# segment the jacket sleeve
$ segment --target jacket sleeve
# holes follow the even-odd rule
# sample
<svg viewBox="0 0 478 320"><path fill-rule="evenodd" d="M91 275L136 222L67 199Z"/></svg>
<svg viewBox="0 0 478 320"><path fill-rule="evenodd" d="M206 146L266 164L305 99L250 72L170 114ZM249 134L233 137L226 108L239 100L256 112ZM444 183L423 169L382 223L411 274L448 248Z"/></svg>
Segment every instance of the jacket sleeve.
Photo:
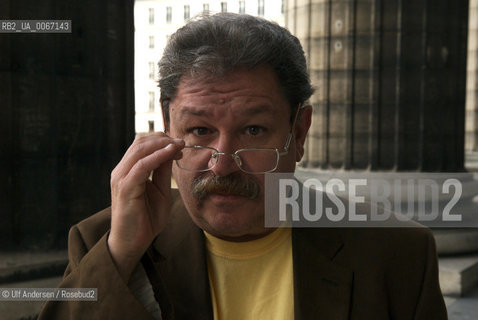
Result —
<svg viewBox="0 0 478 320"><path fill-rule="evenodd" d="M430 232L428 239L428 249L426 253L426 263L421 290L418 302L414 319L419 320L437 320L448 319L446 307L439 284L438 267L435 241L433 236Z"/></svg>
<svg viewBox="0 0 478 320"><path fill-rule="evenodd" d="M69 262L62 281L59 286L63 288L97 288L97 301L48 301L44 306L38 320L63 319L143 319L154 320L152 316L146 311L130 290L127 283L123 281L111 257L107 244L108 231L89 250L78 227L74 225L69 234Z"/></svg>

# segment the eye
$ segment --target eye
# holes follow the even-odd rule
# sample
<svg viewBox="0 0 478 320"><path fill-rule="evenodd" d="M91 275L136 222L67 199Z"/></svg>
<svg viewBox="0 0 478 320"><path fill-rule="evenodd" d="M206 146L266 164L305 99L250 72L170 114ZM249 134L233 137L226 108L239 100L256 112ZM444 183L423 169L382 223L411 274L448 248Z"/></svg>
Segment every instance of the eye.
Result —
<svg viewBox="0 0 478 320"><path fill-rule="evenodd" d="M202 127L195 127L187 131L191 131L190 132L197 136L202 136L206 135L210 133L210 130L208 128Z"/></svg>
<svg viewBox="0 0 478 320"><path fill-rule="evenodd" d="M250 126L249 125L246 129L246 133L253 136L259 135L259 134L264 132L265 130L265 128L260 126L254 125Z"/></svg>

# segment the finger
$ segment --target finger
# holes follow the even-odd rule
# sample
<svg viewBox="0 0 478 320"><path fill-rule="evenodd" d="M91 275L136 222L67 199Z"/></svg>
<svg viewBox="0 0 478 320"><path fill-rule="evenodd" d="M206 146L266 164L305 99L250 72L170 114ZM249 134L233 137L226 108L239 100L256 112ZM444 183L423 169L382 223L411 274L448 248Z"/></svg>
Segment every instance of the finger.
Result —
<svg viewBox="0 0 478 320"><path fill-rule="evenodd" d="M171 169L171 165L177 151L182 147L172 143L165 147L152 153L144 158L140 159L132 168L128 174L124 179L122 183L125 186L130 186L121 191L128 193L137 186L146 182L149 178L152 171L159 170L164 174L169 176L169 182L170 184ZM170 185L164 182L168 182L167 178L161 180L161 184L156 185L158 188L163 187ZM134 197L139 195L130 194Z"/></svg>
<svg viewBox="0 0 478 320"><path fill-rule="evenodd" d="M169 193L170 191L171 182L172 174L172 163L174 159L171 159L171 160L165 163L164 164L153 171L152 180L153 185L161 191L162 187L160 186L169 186L168 191ZM165 193L166 189L164 192L161 192L163 197L167 197L170 195Z"/></svg>
<svg viewBox="0 0 478 320"><path fill-rule="evenodd" d="M183 149L185 144L183 142L182 145L180 143L181 148L174 154L174 156L170 162L171 163L165 163L165 165L158 168L153 171L152 180L153 184L157 187L164 185L170 185L171 181L172 173L172 163L174 160L178 160L182 158L183 155L182 150Z"/></svg>
<svg viewBox="0 0 478 320"><path fill-rule="evenodd" d="M181 139L175 139L168 137L163 134L153 134L151 135L143 135L138 137L129 148L125 154L115 170L115 174L121 177L126 176L135 164L142 159L151 154L165 147L169 144L175 144L180 145L184 143Z"/></svg>
<svg viewBox="0 0 478 320"><path fill-rule="evenodd" d="M155 133L151 134L139 135L128 149L123 158L123 162L125 166L131 168L137 161L154 152L159 149L166 147L169 143L179 143L182 141L179 139L174 139L168 136L163 133Z"/></svg>

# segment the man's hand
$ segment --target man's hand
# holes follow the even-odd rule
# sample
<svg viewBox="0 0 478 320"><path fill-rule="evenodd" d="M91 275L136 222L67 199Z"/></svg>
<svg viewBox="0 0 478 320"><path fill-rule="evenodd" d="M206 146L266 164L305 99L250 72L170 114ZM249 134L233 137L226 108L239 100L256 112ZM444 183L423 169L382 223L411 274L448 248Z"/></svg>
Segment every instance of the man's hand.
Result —
<svg viewBox="0 0 478 320"><path fill-rule="evenodd" d="M177 139L173 139L162 133L139 135L132 144L111 174L112 214L111 229L108 241L108 247L122 277L127 283L132 272L144 253L158 233L162 231L168 221L171 207L171 167L173 161L181 156L180 151L184 146L184 141ZM152 179L149 178L152 172Z"/></svg>

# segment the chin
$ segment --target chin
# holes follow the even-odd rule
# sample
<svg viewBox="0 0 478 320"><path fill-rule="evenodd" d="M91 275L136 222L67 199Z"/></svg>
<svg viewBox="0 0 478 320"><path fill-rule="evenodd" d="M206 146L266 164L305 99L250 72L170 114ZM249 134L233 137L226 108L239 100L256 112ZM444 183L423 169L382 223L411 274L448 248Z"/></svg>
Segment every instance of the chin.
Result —
<svg viewBox="0 0 478 320"><path fill-rule="evenodd" d="M193 219L200 228L217 237L224 238L235 238L267 233L267 229L264 228L264 224L263 213L252 210L223 210L219 209L211 210L207 210L203 207Z"/></svg>
<svg viewBox="0 0 478 320"><path fill-rule="evenodd" d="M254 223L250 221L243 219L237 219L229 214L223 214L219 213L211 219L213 221L207 221L213 230L220 235L232 237L239 236L243 236L248 234L255 231L253 230L258 228L256 226L254 229ZM243 218L242 216L238 218Z"/></svg>

